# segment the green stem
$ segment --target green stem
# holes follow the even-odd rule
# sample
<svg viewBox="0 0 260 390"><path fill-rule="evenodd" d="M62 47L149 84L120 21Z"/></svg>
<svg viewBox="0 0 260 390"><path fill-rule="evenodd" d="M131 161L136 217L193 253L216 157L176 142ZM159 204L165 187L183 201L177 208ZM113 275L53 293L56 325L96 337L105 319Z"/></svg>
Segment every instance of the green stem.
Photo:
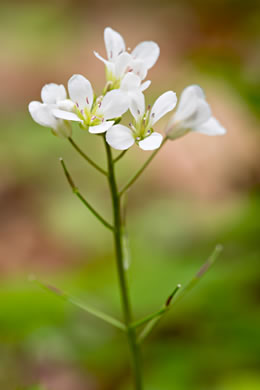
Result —
<svg viewBox="0 0 260 390"><path fill-rule="evenodd" d="M165 306L156 312L150 314L140 320L137 321L131 324L133 325L130 325L134 328L137 328L141 326L154 319L155 318L159 317L165 313L168 309L168 307L165 307Z"/></svg>
<svg viewBox="0 0 260 390"><path fill-rule="evenodd" d="M213 265L216 261L223 250L223 246L219 243L214 249L213 251L206 261L199 270L196 274L181 291L178 295L174 302L175 303L179 302L183 297L185 297L188 292L195 287L204 275Z"/></svg>
<svg viewBox="0 0 260 390"><path fill-rule="evenodd" d="M122 228L121 209L120 199L117 188L115 176L113 159L110 147L104 138L107 156L108 166L108 177L113 207L114 229L114 241L116 257L116 261L120 288L122 305L124 316L124 323L125 323L131 357L136 390L143 390L142 377L139 347L137 341L136 333L135 329L131 327L132 319L132 313L129 295L126 275L123 262Z"/></svg>
<svg viewBox="0 0 260 390"><path fill-rule="evenodd" d="M160 320L167 309L170 310L172 306L184 297L193 287L195 287L200 280L204 275L212 266L215 262L223 249L222 245L217 245L207 260L196 274L191 280L181 291L175 298L175 295L181 286L178 284L176 288L166 301L164 308L161 309L161 314L160 310L149 317L154 317L146 325L138 337L138 343L141 343L151 332ZM173 305L171 305L171 302L174 297ZM136 326L139 326L138 322Z"/></svg>
<svg viewBox="0 0 260 390"><path fill-rule="evenodd" d="M114 163L118 161L124 156L127 151L128 150L125 150L121 152L113 161Z"/></svg>
<svg viewBox="0 0 260 390"><path fill-rule="evenodd" d="M114 230L114 227L103 218L90 204L82 195L74 183L70 174L67 168L63 159L61 157L60 160L64 173L71 188L73 192L91 212L104 226L111 230Z"/></svg>
<svg viewBox="0 0 260 390"><path fill-rule="evenodd" d="M138 338L138 342L140 345L143 341L152 331L161 319L162 315L154 318L150 321L147 324L139 335Z"/></svg>
<svg viewBox="0 0 260 390"><path fill-rule="evenodd" d="M101 173L107 176L107 172L99 166L83 152L79 147L70 136L68 139L71 144L78 153L91 165L97 170Z"/></svg>
<svg viewBox="0 0 260 390"><path fill-rule="evenodd" d="M142 167L136 172L124 187L120 190L119 195L120 196L126 191L128 190L131 185L135 182L154 158L165 143L166 142L168 138L166 137L165 137L162 142L159 148L154 151L146 161Z"/></svg>
<svg viewBox="0 0 260 390"><path fill-rule="evenodd" d="M115 318L92 307L84 303L77 298L74 297L64 292L58 288L49 284L36 280L38 279L33 279L40 287L54 294L67 302L71 303L82 310L104 321L109 324L114 326L124 331L125 331L125 325L120 321Z"/></svg>
<svg viewBox="0 0 260 390"><path fill-rule="evenodd" d="M158 323L166 312L170 309L170 306L177 293L181 287L179 283L167 299L162 309L151 315L138 322L137 325L138 326L141 324L146 322L146 325L141 332L138 337L138 343L140 343L151 333L154 328Z"/></svg>
<svg viewBox="0 0 260 390"><path fill-rule="evenodd" d="M181 286L182 285L178 284L173 291L168 297L165 303L161 309L155 312L148 315L140 320L137 321L133 323L132 324L131 326L135 328L140 326L143 325L149 321L155 319L153 318L161 317L169 308L173 299L181 287Z"/></svg>

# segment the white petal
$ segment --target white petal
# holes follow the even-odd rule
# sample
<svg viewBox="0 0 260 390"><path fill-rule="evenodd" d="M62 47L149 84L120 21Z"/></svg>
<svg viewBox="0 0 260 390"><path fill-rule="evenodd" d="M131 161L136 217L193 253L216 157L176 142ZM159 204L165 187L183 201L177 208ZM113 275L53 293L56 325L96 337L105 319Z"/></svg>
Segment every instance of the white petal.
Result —
<svg viewBox="0 0 260 390"><path fill-rule="evenodd" d="M140 86L141 91L145 91L151 84L151 82L152 81L148 80L141 84L141 88Z"/></svg>
<svg viewBox="0 0 260 390"><path fill-rule="evenodd" d="M69 99L64 99L66 100L62 100L58 102L57 103L57 107L62 110L68 111L72 111L74 109L75 105L76 104Z"/></svg>
<svg viewBox="0 0 260 390"><path fill-rule="evenodd" d="M128 100L124 93L119 90L112 90L105 95L103 99L100 107L97 113L99 113L103 115L105 119L111 119L119 117L128 110Z"/></svg>
<svg viewBox="0 0 260 390"><path fill-rule="evenodd" d="M110 75L111 73L113 77L114 76L116 72L115 69L115 63L109 61L105 59L96 52L94 51L95 56L99 59L105 64L106 68L106 69L108 73L109 78L111 77Z"/></svg>
<svg viewBox="0 0 260 390"><path fill-rule="evenodd" d="M176 111L175 118L175 122L183 122L183 126L187 126L192 127L199 123L208 120L211 114L209 106L205 99L204 91L197 85L192 85L185 88L182 93L180 99L179 104Z"/></svg>
<svg viewBox="0 0 260 390"><path fill-rule="evenodd" d="M113 126L114 122L115 121L105 121L99 125L93 126L89 126L89 132L93 134L97 134L106 132L109 129Z"/></svg>
<svg viewBox="0 0 260 390"><path fill-rule="evenodd" d="M198 127L193 128L194 131L205 134L210 136L223 135L226 133L226 129L213 117L212 116L209 120L202 124L197 126Z"/></svg>
<svg viewBox="0 0 260 390"><path fill-rule="evenodd" d="M29 104L28 108L31 115L34 121L39 124L46 127L55 128L56 124L56 120L52 113L53 106L42 103L35 101L34 101Z"/></svg>
<svg viewBox="0 0 260 390"><path fill-rule="evenodd" d="M135 142L132 132L128 127L119 124L112 127L107 131L106 136L106 141L107 141L109 145L118 150L125 150L131 147Z"/></svg>
<svg viewBox="0 0 260 390"><path fill-rule="evenodd" d="M134 93L131 94L130 100L130 104L129 108L136 121L144 115L145 109L145 99L143 94L141 91L137 91L134 95Z"/></svg>
<svg viewBox="0 0 260 390"><path fill-rule="evenodd" d="M192 130L190 129L188 129L178 125L179 124L175 125L173 122L173 124L170 122L166 131L167 137L172 140L174 140L178 138L182 137L187 134Z"/></svg>
<svg viewBox="0 0 260 390"><path fill-rule="evenodd" d="M86 107L91 108L93 103L93 92L91 84L84 76L80 75L74 75L69 79L68 83L68 87L69 93L71 99L74 103L78 104L78 107L80 110L85 108Z"/></svg>
<svg viewBox="0 0 260 390"><path fill-rule="evenodd" d="M137 45L133 51L132 54L134 58L139 59L144 61L147 68L148 69L150 69L156 62L159 56L160 52L159 46L154 42L152 41L144 41Z"/></svg>
<svg viewBox="0 0 260 390"><path fill-rule="evenodd" d="M147 71L148 69L146 64L143 60L137 59L133 60L132 61L131 66L133 73L140 77L141 80L145 79L147 75Z"/></svg>
<svg viewBox="0 0 260 390"><path fill-rule="evenodd" d="M187 87L182 91L179 102L179 106L185 106L190 103L190 101L195 99L197 98L201 99L205 99L205 95L203 90L200 86L196 85L191 85Z"/></svg>
<svg viewBox="0 0 260 390"><path fill-rule="evenodd" d="M72 121L82 122L82 120L74 113L54 108L53 110L52 108L52 112L55 118L57 118Z"/></svg>
<svg viewBox="0 0 260 390"><path fill-rule="evenodd" d="M179 120L180 126L186 129L192 129L202 124L208 120L211 116L211 110L209 105L206 101L202 99L198 99L198 100L191 102L191 104L187 107L185 111L183 109L182 114L186 113L186 117L180 120L180 117L176 111L175 120Z"/></svg>
<svg viewBox="0 0 260 390"><path fill-rule="evenodd" d="M132 58L130 54L126 52L124 52L118 56L117 57L115 60L115 75L117 78L121 78L127 71L131 66Z"/></svg>
<svg viewBox="0 0 260 390"><path fill-rule="evenodd" d="M141 81L139 77L131 72L128 72L123 79L121 83L120 90L122 90L126 92L133 90L136 90L140 88L140 85Z"/></svg>
<svg viewBox="0 0 260 390"><path fill-rule="evenodd" d="M139 141L139 143L138 143L141 149L146 150L151 150L158 149L162 143L163 137L162 135L156 132L154 132L149 136L147 137L143 140Z"/></svg>
<svg viewBox="0 0 260 390"><path fill-rule="evenodd" d="M109 63L109 61L103 58L100 54L95 51L94 50L94 55L106 65L110 64Z"/></svg>
<svg viewBox="0 0 260 390"><path fill-rule="evenodd" d="M172 110L173 110L176 105L177 101L177 99L176 94L172 91L168 91L164 93L155 101L155 102L151 110L151 121L152 125L156 123L159 119Z"/></svg>
<svg viewBox="0 0 260 390"><path fill-rule="evenodd" d="M107 54L107 58L111 61L115 60L115 58L123 52L125 51L125 44L124 40L120 34L108 26L104 31L104 38Z"/></svg>
<svg viewBox="0 0 260 390"><path fill-rule="evenodd" d="M49 83L51 84L47 84L42 88L41 93L41 97L43 102L49 104L54 104L58 102L59 100L63 100L66 99L67 95L65 88L62 84L60 85L53 83Z"/></svg>

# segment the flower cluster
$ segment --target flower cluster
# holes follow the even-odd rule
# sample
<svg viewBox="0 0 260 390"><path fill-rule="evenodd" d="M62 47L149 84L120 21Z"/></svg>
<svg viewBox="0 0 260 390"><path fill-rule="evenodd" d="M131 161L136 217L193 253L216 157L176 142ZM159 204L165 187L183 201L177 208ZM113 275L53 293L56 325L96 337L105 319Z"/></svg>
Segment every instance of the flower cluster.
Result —
<svg viewBox="0 0 260 390"><path fill-rule="evenodd" d="M46 85L42 88L41 95L42 102L34 101L29 104L29 111L33 119L42 126L51 128L55 135L65 138L71 137L71 121L77 121L81 128L87 130L93 134L106 133L106 140L109 145L118 150L126 150L136 143L142 150L151 150L158 149L162 144L163 136L154 129L154 125L164 116L175 109L177 102L176 93L170 90L158 97L152 106L146 106L144 92L151 84L150 80L144 81L150 68L154 66L159 56L160 50L158 45L151 41L145 41L138 44L133 51L126 50L125 42L121 35L109 27L104 30L104 38L107 55L107 60L94 51L95 56L105 64L106 76L106 84L101 95L96 96L89 80L81 75L73 75L68 82L68 95L64 86L52 83ZM225 130L213 116L202 89L196 85L192 85L185 88L180 97L177 109L168 122L165 132L168 139L176 139L191 131L199 132L209 135L220 135L225 134ZM119 124L123 115L129 110L133 118L128 126Z"/></svg>

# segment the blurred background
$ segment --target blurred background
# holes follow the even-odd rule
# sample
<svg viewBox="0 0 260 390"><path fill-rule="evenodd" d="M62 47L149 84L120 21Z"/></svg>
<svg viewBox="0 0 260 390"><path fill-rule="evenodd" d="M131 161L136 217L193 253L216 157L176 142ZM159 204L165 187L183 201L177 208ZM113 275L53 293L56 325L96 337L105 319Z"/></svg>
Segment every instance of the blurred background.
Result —
<svg viewBox="0 0 260 390"><path fill-rule="evenodd" d="M111 235L83 206L71 192L61 170L57 157L63 156L81 192L110 219L110 201L105 180L81 159L68 142L54 137L49 130L34 124L26 108L31 100L39 100L41 87L48 82L65 83L73 73L81 73L92 81L99 94L105 81L103 64L94 57L93 49L104 55L103 29L108 26L120 31L131 49L142 40L155 40L161 47L160 59L148 75L152 82L148 95L151 102L165 90L172 89L179 95L182 89L189 84L198 83L204 88L214 114L228 130L227 136L214 138L192 134L172 143L167 144L129 193L128 226L131 253L130 284L135 317L139 318L159 308L177 283L186 284L219 242L226 248L219 261L194 290L164 318L143 346L144 369L146 390L256 390L260 388L260 284L260 164L259 148L260 134L260 3L256 0L241 0L105 1L56 0L27 2L11 0L0 4L0 120L0 388L7 390L127 390L132 388L129 372L127 347L122 334L44 291L27 279L30 274L120 318L121 313ZM73 137L88 154L104 166L105 162L101 140L75 127ZM135 147L118 164L118 179L122 185L149 155Z"/></svg>

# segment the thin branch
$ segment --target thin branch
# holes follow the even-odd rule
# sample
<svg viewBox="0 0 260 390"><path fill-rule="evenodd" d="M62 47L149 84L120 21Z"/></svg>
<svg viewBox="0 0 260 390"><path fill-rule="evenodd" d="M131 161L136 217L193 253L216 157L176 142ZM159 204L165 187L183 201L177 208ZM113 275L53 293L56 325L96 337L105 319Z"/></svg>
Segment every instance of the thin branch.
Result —
<svg viewBox="0 0 260 390"><path fill-rule="evenodd" d="M71 188L73 192L82 202L95 216L101 223L109 229L112 230L114 230L113 226L104 219L90 204L82 195L74 183L70 174L69 173L64 161L61 157L60 160L64 173Z"/></svg>
<svg viewBox="0 0 260 390"><path fill-rule="evenodd" d="M149 322L146 325L141 332L138 337L138 343L141 343L152 331L161 319L164 314L170 309L170 305L173 299L181 287L179 283L167 299L164 305L161 310L156 313L155 312L153 316L150 316L151 318ZM147 320L148 316L146 319Z"/></svg>
<svg viewBox="0 0 260 390"><path fill-rule="evenodd" d="M149 322L147 324L139 335L137 340L139 344L141 344L145 338L149 335L158 323L160 321L161 317L162 316L154 318Z"/></svg>
<svg viewBox="0 0 260 390"><path fill-rule="evenodd" d="M169 308L173 300L173 299L181 287L181 284L178 284L170 295L167 299L165 303L165 308Z"/></svg>
<svg viewBox="0 0 260 390"><path fill-rule="evenodd" d="M172 301L172 300L177 293L181 287L181 286L179 283L175 288L174 290L167 299L165 303L161 309L156 312L152 313L153 314L148 315L142 319L137 321L132 324L132 327L136 328L137 327L141 326L155 318L161 317L165 312L169 310L169 307Z"/></svg>
<svg viewBox="0 0 260 390"><path fill-rule="evenodd" d="M115 163L119 161L125 154L127 152L127 148L126 150L123 150L113 161L113 163Z"/></svg>
<svg viewBox="0 0 260 390"><path fill-rule="evenodd" d="M217 259L223 249L222 245L217 245L212 253L207 260L196 274L180 292L174 300L174 304L178 302L197 284L205 273L210 269ZM139 333L138 342L140 343L148 336L157 324L161 319L164 313L166 313L173 305L171 303L176 292L172 292L174 293L170 295L162 309L152 315L150 315L151 319L146 325L140 334ZM141 325L141 321L138 322L136 326ZM149 318L149 315L143 320Z"/></svg>
<svg viewBox="0 0 260 390"><path fill-rule="evenodd" d="M101 173L107 176L107 172L102 168L98 165L84 153L74 141L70 136L68 139L71 144L78 153L91 165Z"/></svg>
<svg viewBox="0 0 260 390"><path fill-rule="evenodd" d="M205 262L196 274L180 292L175 300L175 303L179 302L191 289L195 287L200 280L204 275L213 265L223 250L223 246L219 244L218 244L213 251L206 262Z"/></svg>
<svg viewBox="0 0 260 390"><path fill-rule="evenodd" d="M136 172L128 182L119 192L119 196L121 196L124 192L128 190L132 184L136 181L145 169L150 163L157 154L162 147L164 145L168 138L166 137L165 137L162 142L159 148L154 151L146 161L142 167Z"/></svg>
<svg viewBox="0 0 260 390"><path fill-rule="evenodd" d="M165 306L164 305L161 309L156 312L150 314L140 320L139 320L135 322L131 325L133 328L137 328L156 318L160 317L169 309Z"/></svg>
<svg viewBox="0 0 260 390"><path fill-rule="evenodd" d="M46 284L40 281L39 281L33 277L34 278L30 278L35 282L42 288L66 301L71 303L86 312L110 324L124 331L126 329L124 324L120 321L109 315L91 307L82 302L78 299L49 284Z"/></svg>

